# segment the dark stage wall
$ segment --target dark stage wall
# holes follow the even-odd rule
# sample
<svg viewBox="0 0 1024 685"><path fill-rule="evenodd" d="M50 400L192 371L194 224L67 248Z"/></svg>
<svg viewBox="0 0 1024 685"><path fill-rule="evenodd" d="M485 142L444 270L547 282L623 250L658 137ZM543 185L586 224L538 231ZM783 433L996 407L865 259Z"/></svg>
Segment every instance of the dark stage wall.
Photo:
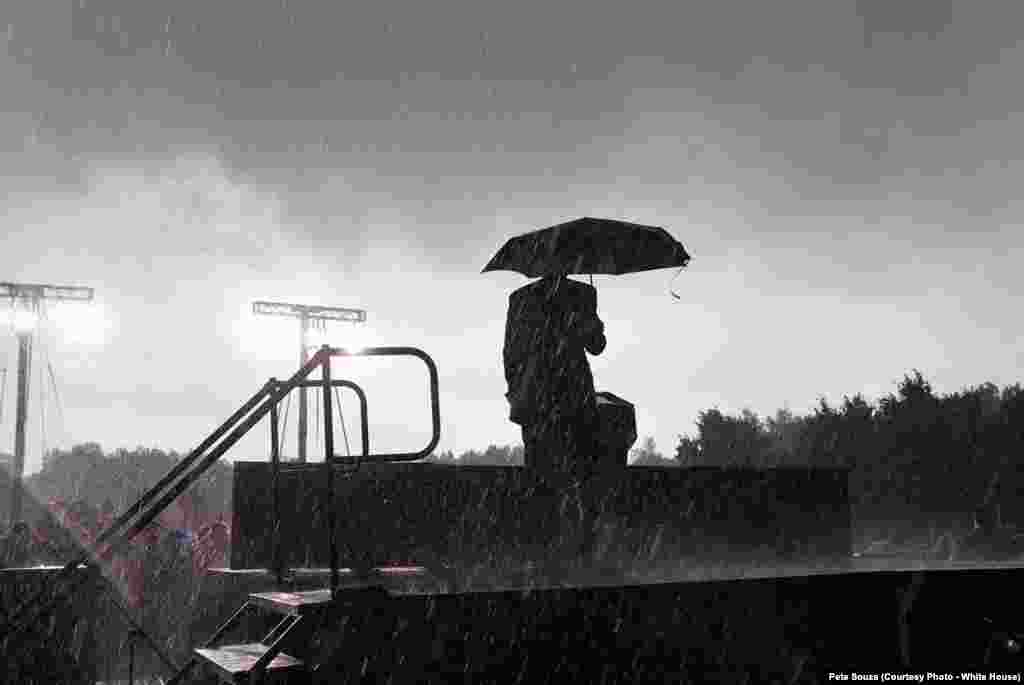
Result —
<svg viewBox="0 0 1024 685"><path fill-rule="evenodd" d="M343 607L318 642L303 640L288 653L323 664L318 682L337 684L374 682L417 683L826 683L830 674L937 673L959 683L961 670L972 668L983 672L1020 673L1024 660L994 649L987 667L982 667L989 633L985 617L1019 628L1013 603L1020 574L1019 569L957 571L877 572L750 580L680 583L617 587L384 597ZM220 575L206 589L225 618L243 601L246 591L266 590L267 581ZM247 635L257 635L266 625L251 625Z"/></svg>
<svg viewBox="0 0 1024 685"><path fill-rule="evenodd" d="M5 640L0 638L0 683L17 683L25 685L82 685L95 682L100 672L99 663L104 655L102 643L103 627L96 619L100 594L104 589L103 584L95 580L87 580L70 601L60 603L48 619L35 624L35 629ZM27 599L46 589L45 598L52 597L52 581L56 567L23 569L11 568L0 569L0 605L8 616Z"/></svg>
<svg viewBox="0 0 1024 685"><path fill-rule="evenodd" d="M779 468L775 469L632 467L598 475L583 488L583 499L600 512L599 522L614 526L617 554L655 560L695 554L703 558L847 557L851 550L847 469ZM340 548L345 555L346 543L378 564L393 562L436 563L457 560L461 563L542 554L545 546L567 547L565 539L556 542L560 528L555 506L564 494L544 487L523 467L454 466L422 463L368 465L351 477L336 476ZM327 566L326 475L323 464L283 464L280 479L282 540L289 565L297 567ZM231 568L268 568L272 562L272 476L269 462L235 462Z"/></svg>

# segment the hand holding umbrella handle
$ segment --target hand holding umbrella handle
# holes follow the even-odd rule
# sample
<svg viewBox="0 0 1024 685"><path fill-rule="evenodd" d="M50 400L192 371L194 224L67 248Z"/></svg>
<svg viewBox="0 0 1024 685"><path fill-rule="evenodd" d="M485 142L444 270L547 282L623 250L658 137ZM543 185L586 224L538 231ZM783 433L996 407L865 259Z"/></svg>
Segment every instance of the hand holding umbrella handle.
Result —
<svg viewBox="0 0 1024 685"><path fill-rule="evenodd" d="M607 341L604 332L604 325L602 321L596 317L586 319L579 327L579 334L586 350L593 355L598 355L602 353L606 346Z"/></svg>

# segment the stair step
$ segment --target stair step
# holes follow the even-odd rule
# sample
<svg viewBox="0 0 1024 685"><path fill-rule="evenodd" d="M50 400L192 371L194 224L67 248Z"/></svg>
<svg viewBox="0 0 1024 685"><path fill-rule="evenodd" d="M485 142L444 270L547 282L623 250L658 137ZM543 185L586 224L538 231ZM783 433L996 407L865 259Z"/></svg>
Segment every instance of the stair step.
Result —
<svg viewBox="0 0 1024 685"><path fill-rule="evenodd" d="M372 570L374 575L388 579L417 578L429 576L429 571L426 567L416 566L389 566L387 567L377 567ZM230 568L214 567L208 570L214 574L232 576L263 576L270 577L274 576L274 570L262 568ZM297 567L288 568L286 575L295 578L321 578L330 576L330 569L326 567L309 568ZM345 577L356 577L355 570L348 568L339 568L339 575L344 583Z"/></svg>
<svg viewBox="0 0 1024 685"><path fill-rule="evenodd" d="M287 592L278 591L274 592L253 593L249 595L250 601L262 608L286 615L305 615L331 605L331 595L329 587L307 591ZM377 567L370 574L359 576L349 569L341 569L339 575L339 593L372 590L387 591L388 587L403 580L426 577L428 573L424 567Z"/></svg>
<svg viewBox="0 0 1024 685"><path fill-rule="evenodd" d="M222 681L233 684L246 682L256 661L268 651L268 646L261 643L252 643L248 644L228 645L217 648L198 648L194 650L196 655L215 668ZM269 664L266 669L268 673L281 673L300 672L304 670L303 661L280 652Z"/></svg>
<svg viewBox="0 0 1024 685"><path fill-rule="evenodd" d="M254 593L249 595L250 601L262 608L282 614L303 616L322 608L329 606L331 602L331 594L330 589L320 589L311 591L295 592L278 592Z"/></svg>

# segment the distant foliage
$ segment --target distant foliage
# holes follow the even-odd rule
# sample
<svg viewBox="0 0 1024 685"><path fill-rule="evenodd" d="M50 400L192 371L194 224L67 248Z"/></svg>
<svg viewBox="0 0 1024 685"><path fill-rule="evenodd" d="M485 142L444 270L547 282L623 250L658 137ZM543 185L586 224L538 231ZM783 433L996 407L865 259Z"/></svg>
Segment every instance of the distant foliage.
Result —
<svg viewBox="0 0 1024 685"><path fill-rule="evenodd" d="M679 462L675 460L667 458L657 450L655 440L649 436L643 440L642 446L631 451L629 463L633 466L678 466Z"/></svg>
<svg viewBox="0 0 1024 685"><path fill-rule="evenodd" d="M107 455L97 443L82 443L67 450L53 450L45 456L42 470L26 479L26 487L41 503L57 499L70 503L80 503L97 512L106 505L116 514L122 513L169 472L183 458L178 453L140 447L133 450L119 449ZM217 462L178 501L177 516L206 521L231 509L232 467L229 463Z"/></svg>
<svg viewBox="0 0 1024 685"><path fill-rule="evenodd" d="M1024 449L1024 392L1019 384L1002 389L989 382L940 397L918 370L900 380L896 393L886 395L873 405L860 395L846 396L840 405L832 406L823 397L811 413L800 417L785 409L764 420L748 410L731 417L714 408L699 413L696 436L679 436L675 459L683 465L742 465L760 467L795 465L852 468L853 495L858 504L880 506L896 500L912 503L913 509L926 518L933 512L970 512L983 502L1024 485L1010 482L1018 470L1018 456Z"/></svg>
<svg viewBox="0 0 1024 685"><path fill-rule="evenodd" d="M436 463L443 463L453 465L521 466L524 464L522 446L501 446L491 445L482 452L474 450L463 451L457 458L451 450L438 455L434 455L426 460Z"/></svg>
<svg viewBox="0 0 1024 685"><path fill-rule="evenodd" d="M745 408L739 417L726 416L717 408L700 412L698 420L698 445L699 461L705 464L761 466L765 465L770 452L771 440L759 416Z"/></svg>
<svg viewBox="0 0 1024 685"><path fill-rule="evenodd" d="M455 465L457 462L454 453L450 450L440 453L434 453L424 460L428 462Z"/></svg>

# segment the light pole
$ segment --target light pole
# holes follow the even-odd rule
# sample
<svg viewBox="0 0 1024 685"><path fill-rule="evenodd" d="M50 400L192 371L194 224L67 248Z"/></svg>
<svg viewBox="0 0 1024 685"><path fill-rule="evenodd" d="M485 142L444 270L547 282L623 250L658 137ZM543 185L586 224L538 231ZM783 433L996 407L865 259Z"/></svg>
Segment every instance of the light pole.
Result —
<svg viewBox="0 0 1024 685"><path fill-rule="evenodd" d="M254 301L252 310L256 314L285 316L299 319L300 329L300 364L304 366L308 359L308 334L311 322L339 321L353 323L366 323L366 310L261 301ZM298 462L306 462L308 421L306 387L300 387L298 429Z"/></svg>
<svg viewBox="0 0 1024 685"><path fill-rule="evenodd" d="M38 322L40 303L45 300L86 302L93 300L93 289L84 287L0 282L0 298L10 298L10 311L18 341L17 397L15 427L15 444L12 485L10 522L11 526L21 520L23 500L23 483L25 452L25 431L28 415L28 403L32 348L35 328Z"/></svg>
<svg viewBox="0 0 1024 685"><path fill-rule="evenodd" d="M3 412L6 394L6 386L7 368L5 367L0 370L0 424L2 424L3 418Z"/></svg>

